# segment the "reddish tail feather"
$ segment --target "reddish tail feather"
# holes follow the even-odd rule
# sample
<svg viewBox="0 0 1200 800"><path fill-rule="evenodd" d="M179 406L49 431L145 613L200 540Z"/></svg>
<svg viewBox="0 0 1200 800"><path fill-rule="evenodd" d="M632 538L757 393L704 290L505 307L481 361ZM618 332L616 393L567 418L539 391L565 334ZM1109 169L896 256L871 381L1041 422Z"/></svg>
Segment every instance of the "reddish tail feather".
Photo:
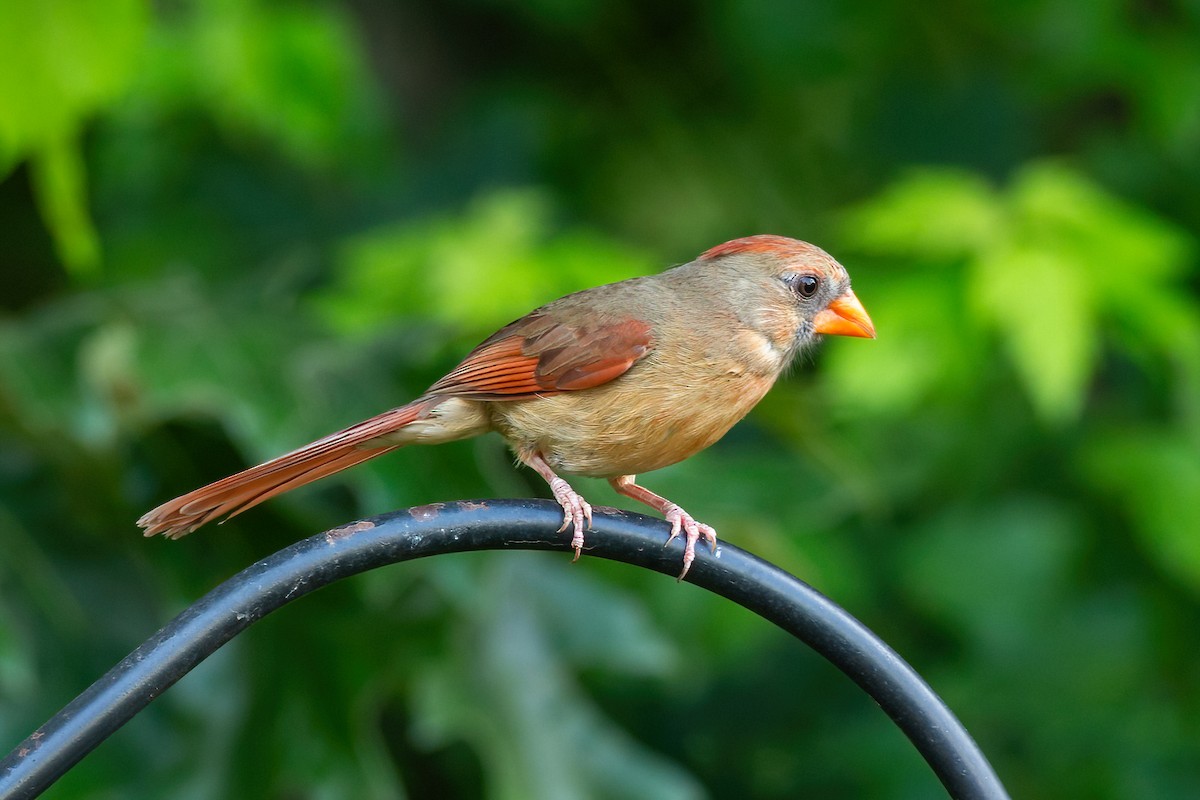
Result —
<svg viewBox="0 0 1200 800"><path fill-rule="evenodd" d="M381 414L271 460L190 492L166 503L143 515L137 522L147 536L163 534L170 538L178 538L219 517L230 518L274 496L335 473L403 446L373 441L384 435L398 430L422 417L433 405L427 400L419 400Z"/></svg>

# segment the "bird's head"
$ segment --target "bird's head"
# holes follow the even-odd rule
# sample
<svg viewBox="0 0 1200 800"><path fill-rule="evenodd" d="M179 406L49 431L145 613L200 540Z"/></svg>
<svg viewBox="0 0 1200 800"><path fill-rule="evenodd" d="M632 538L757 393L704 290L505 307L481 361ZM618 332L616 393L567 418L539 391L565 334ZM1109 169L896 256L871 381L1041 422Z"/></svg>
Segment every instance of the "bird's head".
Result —
<svg viewBox="0 0 1200 800"><path fill-rule="evenodd" d="M753 274L776 282L785 290L781 294L794 309L802 323L801 338L809 338L814 334L842 335L875 339L875 328L870 318L851 288L849 275L843 266L822 249L806 242L778 235L755 235L732 240L716 246L700 255L698 262L721 260Z"/></svg>

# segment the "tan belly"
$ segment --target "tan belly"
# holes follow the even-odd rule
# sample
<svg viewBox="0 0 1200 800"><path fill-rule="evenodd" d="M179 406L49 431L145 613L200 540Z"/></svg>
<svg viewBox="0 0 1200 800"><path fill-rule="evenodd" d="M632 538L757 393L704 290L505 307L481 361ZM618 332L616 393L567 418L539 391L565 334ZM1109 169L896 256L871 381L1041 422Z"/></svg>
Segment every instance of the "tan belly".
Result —
<svg viewBox="0 0 1200 800"><path fill-rule="evenodd" d="M538 451L555 470L586 476L607 477L648 472L680 461L716 442L760 400L774 379L755 375L720 373L706 380L660 384L641 376L635 381L617 380L604 386L577 392L567 392L532 400L489 404L494 426L515 448Z"/></svg>

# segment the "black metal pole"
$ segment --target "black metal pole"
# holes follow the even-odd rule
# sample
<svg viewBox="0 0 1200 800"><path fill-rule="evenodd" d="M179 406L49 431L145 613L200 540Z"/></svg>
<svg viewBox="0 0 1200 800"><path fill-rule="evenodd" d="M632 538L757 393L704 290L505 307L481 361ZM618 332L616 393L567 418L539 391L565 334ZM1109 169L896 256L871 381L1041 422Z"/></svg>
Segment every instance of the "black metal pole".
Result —
<svg viewBox="0 0 1200 800"><path fill-rule="evenodd" d="M568 538L556 533L563 517L557 504L536 500L493 500L437 504L409 509L346 525L306 539L263 559L211 591L150 638L19 745L0 764L0 799L35 798L95 747L225 642L280 606L336 580L380 566L438 554L490 549L568 550ZM954 799L995 800L1008 796L988 762L963 726L914 670L874 634L838 606L798 579L738 548L722 543L715 554L701 547L686 580L740 604L802 639L867 691L914 743ZM585 548L587 554L637 565L673 576L680 570L682 543L665 548L666 523L642 515L598 508Z"/></svg>

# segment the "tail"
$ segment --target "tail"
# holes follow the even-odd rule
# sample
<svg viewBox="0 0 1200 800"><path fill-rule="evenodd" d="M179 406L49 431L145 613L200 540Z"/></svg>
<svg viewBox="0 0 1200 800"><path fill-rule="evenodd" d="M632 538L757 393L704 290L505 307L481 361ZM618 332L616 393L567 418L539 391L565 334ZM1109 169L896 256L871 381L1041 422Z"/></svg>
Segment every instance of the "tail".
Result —
<svg viewBox="0 0 1200 800"><path fill-rule="evenodd" d="M437 401L423 398L402 407L388 411L271 460L190 492L166 503L143 515L137 522L147 536L162 534L170 538L179 538L218 517L230 518L276 495L332 474L396 449L403 445L377 441L380 437L396 431L427 415Z"/></svg>

